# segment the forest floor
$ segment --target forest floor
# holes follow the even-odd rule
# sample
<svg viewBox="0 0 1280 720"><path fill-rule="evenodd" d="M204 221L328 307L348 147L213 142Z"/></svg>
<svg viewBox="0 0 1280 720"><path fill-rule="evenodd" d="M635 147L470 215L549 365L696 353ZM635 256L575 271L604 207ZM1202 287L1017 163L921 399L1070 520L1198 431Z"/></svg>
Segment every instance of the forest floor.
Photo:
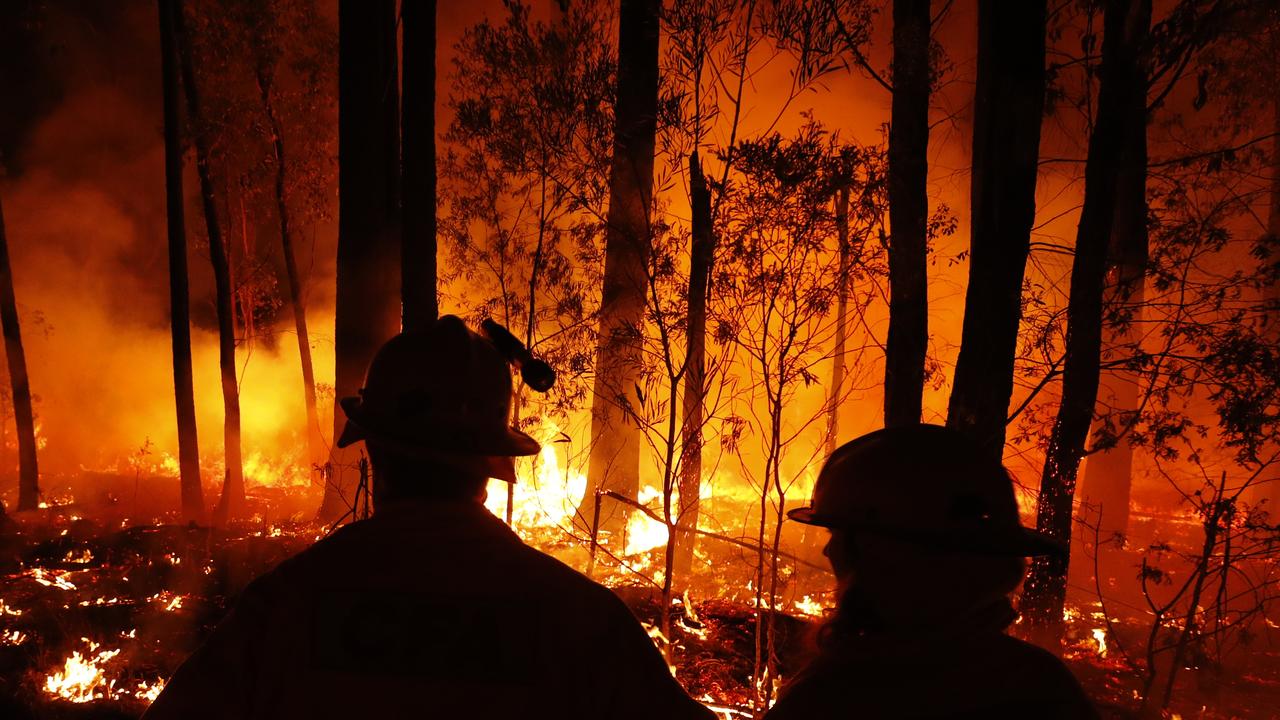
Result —
<svg viewBox="0 0 1280 720"><path fill-rule="evenodd" d="M321 537L326 529L312 523L285 520L238 523L224 531L170 524L134 525L117 517L109 521L81 517L73 507L55 507L18 517L18 526L0 535L0 718L133 718L139 716L172 671L219 620L236 594L253 578ZM677 676L693 696L718 707L744 708L748 701L754 653L755 614L746 596L691 592L671 623ZM1085 596L1070 607L1063 656L1108 718L1136 718L1142 679L1133 659L1149 628L1139 613L1107 619L1100 606ZM1193 657L1178 678L1169 709L1153 716L1212 719L1273 717L1280 704L1280 637L1272 630L1236 654L1236 662L1218 665ZM804 663L820 620L799 611L776 614L780 663L784 678ZM634 581L635 573L614 572L606 579L649 627L657 626L662 597L651 583ZM566 544L558 551L582 553Z"/></svg>

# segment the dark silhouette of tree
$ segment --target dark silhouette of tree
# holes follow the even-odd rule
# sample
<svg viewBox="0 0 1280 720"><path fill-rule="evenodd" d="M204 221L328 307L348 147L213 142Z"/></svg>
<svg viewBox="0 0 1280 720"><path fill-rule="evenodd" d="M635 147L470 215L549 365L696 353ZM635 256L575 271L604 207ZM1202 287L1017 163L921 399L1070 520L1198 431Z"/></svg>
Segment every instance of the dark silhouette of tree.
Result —
<svg viewBox="0 0 1280 720"><path fill-rule="evenodd" d="M1265 300L1270 312L1271 325L1268 329L1268 337L1275 345L1280 346L1280 27L1273 26L1270 33L1271 55L1271 75L1274 83L1271 89L1272 132L1270 164L1271 179L1269 193L1266 246L1273 261L1272 275L1266 289ZM1273 482L1267 492L1267 497L1273 515L1278 512L1275 508L1280 507L1280 483Z"/></svg>
<svg viewBox="0 0 1280 720"><path fill-rule="evenodd" d="M1129 110L1133 94L1142 92L1144 73L1140 53L1150 28L1151 0L1107 0L1105 5L1101 74L1097 115L1090 141L1085 173L1085 197L1078 228L1071 275L1061 401L1047 447L1037 506L1037 528L1065 542L1070 541L1076 478L1092 417L1099 383L1106 259L1116 205L1116 191L1122 145L1128 137ZM1026 581L1022 603L1023 616L1055 637L1060 633L1067 582L1068 556L1035 558Z"/></svg>
<svg viewBox="0 0 1280 720"><path fill-rule="evenodd" d="M313 104L323 103L325 74L320 69L319 57L331 51L332 35L314 21L315 8L306 1L274 0L268 3L254 1L236 3L237 20L245 26L257 93L266 122L265 130L272 161L270 169L271 197L277 217L286 289L293 317L302 374L309 462L316 468L325 464L327 452L320 420L303 278L298 270L296 243L300 219L304 225L308 219L323 212L312 198L328 191L323 164L326 156L316 127L307 126L304 116L321 115Z"/></svg>
<svg viewBox="0 0 1280 720"><path fill-rule="evenodd" d="M711 211L711 194L696 149L689 156L689 172L691 211L690 258L686 321L686 361L681 424L682 431L680 473L677 485L680 499L675 523L687 527L696 527L699 515L702 472L702 447L704 439L706 384L706 334L708 295L716 244ZM676 551L673 560L673 573L687 573L693 562L694 534L680 531L674 538Z"/></svg>
<svg viewBox="0 0 1280 720"><path fill-rule="evenodd" d="M9 375L19 455L19 483L18 510L33 510L38 507L40 491L34 418L29 378L21 334L2 205L0 205L0 328L3 332L6 357Z"/></svg>
<svg viewBox="0 0 1280 720"><path fill-rule="evenodd" d="M673 161L687 165L690 211L687 248L689 272L683 288L663 286L671 295L684 296L683 318L673 320L671 330L680 324L685 343L683 360L667 358L671 343L663 343L662 364L671 359L670 392L681 383L679 450L670 454L676 464L674 482L664 489L664 506L671 506L670 525L696 529L699 523L707 424L715 409L706 406L715 368L709 368L707 346L707 316L716 252L714 180L710 175L701 152L711 128L722 113L718 96L723 87L731 104L728 151L722 160L730 159L737 134L750 49L754 46L755 2L742 6L722 0L680 0L664 12L663 19L667 40L665 61L661 72L664 86L661 106L673 116L661 119L662 146ZM684 587L693 565L697 533L675 528L668 544L669 567L664 574L664 594ZM659 336L669 337L658 291L657 284L651 301L660 324ZM720 67L712 60L712 52L723 47L736 61ZM667 258L656 258L651 267L663 265ZM730 170L725 162L721 182ZM679 504L672 502L678 491Z"/></svg>
<svg viewBox="0 0 1280 720"><path fill-rule="evenodd" d="M204 507L200 473L197 430L195 417L190 328L190 307L184 213L183 172L183 147L181 138L179 85L175 36L175 18L182 12L180 0L159 0L162 78L164 99L164 134L171 333L177 422L182 515L186 520L198 522L204 520Z"/></svg>
<svg viewBox="0 0 1280 720"><path fill-rule="evenodd" d="M996 459L1002 456L1017 351L1023 283L1035 213L1035 194L1045 90L1046 1L1030 0L1011 4L985 0L979 3L977 78L975 89L971 199L972 218L969 269L961 344L946 423L971 433Z"/></svg>
<svg viewBox="0 0 1280 720"><path fill-rule="evenodd" d="M891 232L889 242L889 327L885 350L885 425L893 426L920 422L928 336L927 264L928 244L927 150L929 131L928 118L930 87L930 0L893 0L893 87L888 152L888 189Z"/></svg>
<svg viewBox="0 0 1280 720"><path fill-rule="evenodd" d="M224 451L225 473L221 496L214 514L215 522L222 523L241 514L244 508L245 493L241 451L241 418L235 348L235 318L233 305L231 274L227 247L222 234L212 168L213 156L210 126L202 112L199 89L196 82L190 39L182 12L174 15L175 30L186 105L196 152L196 165L215 287L215 305L218 325L220 374L224 406Z"/></svg>
<svg viewBox="0 0 1280 720"><path fill-rule="evenodd" d="M423 327L437 318L437 228L435 112L436 48L437 0L421 0L403 3L401 9L403 39L402 102L402 155L403 219L401 283L403 326L407 330Z"/></svg>
<svg viewBox="0 0 1280 720"><path fill-rule="evenodd" d="M1103 361L1113 366L1100 374L1096 414L1089 438L1089 457L1085 464L1080 495L1083 503L1099 507L1099 533L1103 539L1127 532L1132 478L1133 450L1127 435L1137 419L1140 393L1139 377L1124 361L1125 355L1132 355L1140 339L1136 331L1140 324L1148 259L1148 230L1147 179L1148 149L1147 74L1144 67L1140 87L1127 98L1125 136L1117 168L1115 209L1107 255L1102 343Z"/></svg>
<svg viewBox="0 0 1280 720"><path fill-rule="evenodd" d="M1128 136L1124 142L1117 184L1117 202L1108 254L1103 327L1103 361L1098 398L1081 489L1081 501L1098 510L1098 535L1106 540L1125 534L1128 527L1130 492L1132 486L1134 430L1141 423L1151 395L1161 383L1152 371L1167 363L1162 360L1152 365L1148 353L1142 349L1140 329L1149 325L1144 315L1150 248L1148 189L1148 132L1152 114L1162 106L1181 77L1199 72L1197 95L1191 102L1193 110L1205 106L1210 91L1209 70L1221 54L1210 51L1208 60L1199 57L1205 49L1213 47L1233 25L1265 26L1265 11L1241 0L1183 0L1172 5L1150 33L1141 91L1130 98ZM1229 99L1221 98L1219 112L1223 121L1239 114ZM1239 75L1225 67L1225 75ZM1155 171L1168 177L1169 171Z"/></svg>
<svg viewBox="0 0 1280 720"><path fill-rule="evenodd" d="M399 275L399 182L400 170L395 1L391 0L339 0L339 225L335 335L335 399L357 394L365 372L376 350L399 331L400 322L399 295L388 289L389 279ZM336 519L353 506L358 464L354 449L334 450L320 512L322 519ZM341 408L334 406L335 438L346 422Z"/></svg>
<svg viewBox="0 0 1280 720"><path fill-rule="evenodd" d="M646 303L646 269L649 249L658 86L659 4L658 0L620 0L615 143L610 174L604 269L592 409L591 451L588 472L589 489L581 515L589 518L593 489L610 490L634 499L638 491L641 433L635 421L641 366L642 325ZM602 528L617 529L626 514L616 503L602 512Z"/></svg>

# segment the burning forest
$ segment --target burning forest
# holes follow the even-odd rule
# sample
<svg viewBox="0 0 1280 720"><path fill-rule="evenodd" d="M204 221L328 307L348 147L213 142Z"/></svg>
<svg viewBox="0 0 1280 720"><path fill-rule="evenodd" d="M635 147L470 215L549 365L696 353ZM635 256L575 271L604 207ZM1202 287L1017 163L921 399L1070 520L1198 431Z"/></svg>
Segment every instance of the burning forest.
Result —
<svg viewBox="0 0 1280 720"><path fill-rule="evenodd" d="M470 717L964 717L1265 718L1280 704L1280 6L1273 0L303 0L23 0L0 4L0 307L6 380L0 389L0 717L26 718L394 716L396 704Z"/></svg>

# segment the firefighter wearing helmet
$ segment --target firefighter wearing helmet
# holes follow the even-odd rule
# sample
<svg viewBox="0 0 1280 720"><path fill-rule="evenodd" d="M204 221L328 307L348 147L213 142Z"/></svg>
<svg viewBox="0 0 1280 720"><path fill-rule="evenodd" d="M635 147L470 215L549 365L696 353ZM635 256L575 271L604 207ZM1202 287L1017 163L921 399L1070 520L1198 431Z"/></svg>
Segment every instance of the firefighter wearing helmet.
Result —
<svg viewBox="0 0 1280 720"><path fill-rule="evenodd" d="M482 505L489 478L516 482L513 458L538 453L538 442L509 424L512 381L508 358L494 345L502 336L476 334L455 316L444 316L424 331L404 333L388 341L372 361L360 396L340 401L349 421L337 444L365 443L372 466L373 517L347 525L251 583L208 641L179 669L145 718L209 718L662 718L712 720L712 713L685 695L638 621L612 592L525 544Z"/></svg>
<svg viewBox="0 0 1280 720"><path fill-rule="evenodd" d="M1004 633L1017 617L1009 597L1022 580L1026 557L1063 552L1056 540L1021 526L1011 477L1003 466L960 432L935 425L922 424L878 430L843 445L830 456L816 482L811 505L787 513L792 520L829 529L831 537L824 550L837 579L837 608L819 636L817 657L789 684L768 720L846 718L1097 718L1097 713L1068 669L1054 655Z"/></svg>

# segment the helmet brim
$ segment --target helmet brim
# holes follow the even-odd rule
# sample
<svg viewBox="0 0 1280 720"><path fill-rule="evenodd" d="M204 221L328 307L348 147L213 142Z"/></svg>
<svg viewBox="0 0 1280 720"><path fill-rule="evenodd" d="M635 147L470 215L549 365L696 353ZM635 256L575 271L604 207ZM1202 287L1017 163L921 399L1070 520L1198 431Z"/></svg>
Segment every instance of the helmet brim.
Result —
<svg viewBox="0 0 1280 720"><path fill-rule="evenodd" d="M804 524L832 529L845 529L877 532L929 544L936 544L983 554L1029 557L1066 555L1067 551L1065 544L1046 534L1033 529L1020 526L996 533L960 530L952 531L925 531L867 526L859 523L851 523L847 519L821 513L811 506L789 510L786 515L790 520Z"/></svg>
<svg viewBox="0 0 1280 720"><path fill-rule="evenodd" d="M339 403L348 419L335 445L341 449L358 442L371 439L414 457L444 462L468 470L485 473L490 477L515 483L513 457L537 455L541 449L540 443L528 434L514 428L507 427L498 432L482 433L468 432L456 427L448 428L427 424L405 427L385 428L363 411L362 397L346 397Z"/></svg>

